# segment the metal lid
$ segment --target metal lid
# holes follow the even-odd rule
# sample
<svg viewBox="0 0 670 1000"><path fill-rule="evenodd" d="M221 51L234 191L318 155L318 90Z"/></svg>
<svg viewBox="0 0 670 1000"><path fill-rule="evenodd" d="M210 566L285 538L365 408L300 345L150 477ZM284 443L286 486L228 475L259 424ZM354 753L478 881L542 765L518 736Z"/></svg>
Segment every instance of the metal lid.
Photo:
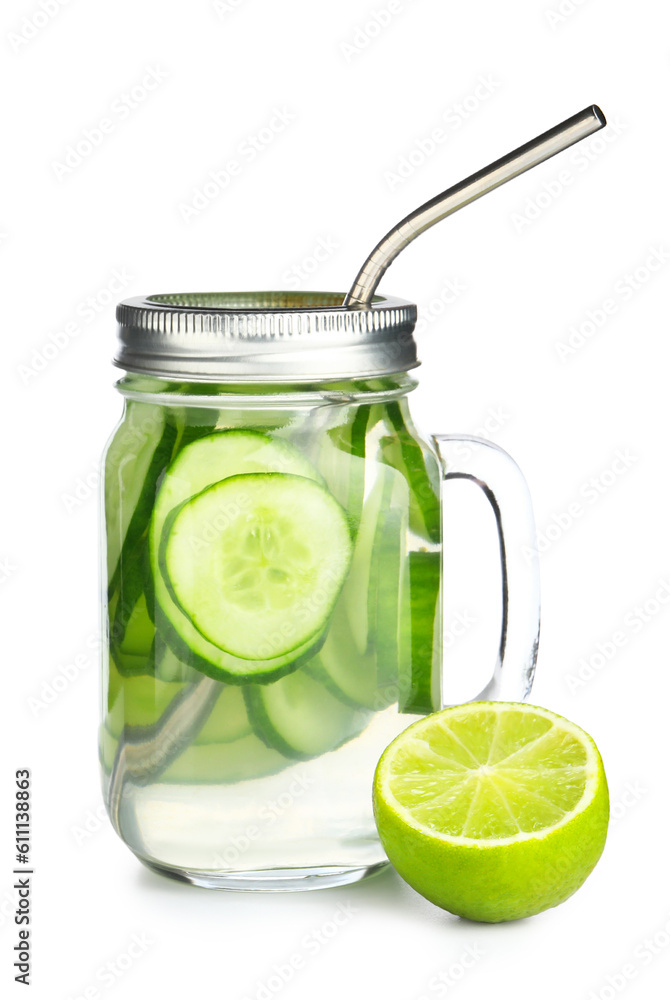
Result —
<svg viewBox="0 0 670 1000"><path fill-rule="evenodd" d="M416 305L399 299L376 296L369 307L343 307L344 293L263 291L259 292L170 294L128 299L117 306L119 348L113 363L124 370L167 378L185 378L191 380L309 381L315 379L363 378L406 371L419 365L413 333L416 320Z"/></svg>

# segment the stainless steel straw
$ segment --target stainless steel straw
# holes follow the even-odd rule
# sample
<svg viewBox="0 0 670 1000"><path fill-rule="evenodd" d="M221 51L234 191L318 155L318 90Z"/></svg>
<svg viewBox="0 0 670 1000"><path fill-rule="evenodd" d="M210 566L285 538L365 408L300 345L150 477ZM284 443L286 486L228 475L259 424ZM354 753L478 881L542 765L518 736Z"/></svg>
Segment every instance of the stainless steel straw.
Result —
<svg viewBox="0 0 670 1000"><path fill-rule="evenodd" d="M376 289L387 268L403 249L420 234L441 220L508 181L604 127L607 123L604 115L598 106L592 105L444 191L418 208L390 230L376 246L364 263L343 303L345 307L366 307L370 305Z"/></svg>

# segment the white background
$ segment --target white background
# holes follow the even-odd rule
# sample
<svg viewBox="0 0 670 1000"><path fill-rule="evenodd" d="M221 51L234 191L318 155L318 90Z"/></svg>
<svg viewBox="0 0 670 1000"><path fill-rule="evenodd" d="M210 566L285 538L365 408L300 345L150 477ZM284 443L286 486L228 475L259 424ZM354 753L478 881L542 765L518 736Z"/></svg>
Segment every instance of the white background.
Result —
<svg viewBox="0 0 670 1000"><path fill-rule="evenodd" d="M667 111L670 60L667 7L659 0L452 1L264 0L145 0L43 0L48 19L34 0L5 0L0 16L3 150L0 232L4 420L0 607L3 613L2 784L3 834L0 840L0 960L13 997L25 991L13 982L12 797L15 768L33 769L34 997L52 1000L88 996L254 998L267 989L284 1000L341 997L576 998L660 998L670 965L667 774L668 604L667 276L670 272ZM595 100L612 122L607 131L501 189L426 234L395 263L380 289L419 302L425 320L414 415L425 431L488 432L520 462L532 491L542 547L543 633L533 700L568 716L593 734L606 760L614 817L604 857L584 887L562 907L516 924L485 926L459 921L416 896L392 871L362 886L286 896L211 893L166 881L144 870L101 819L97 766L97 458L121 411L112 366L115 300L152 292L287 287L346 289L370 247L398 218L445 187ZM496 580L491 519L471 487L450 489L451 554L447 614L467 611L477 622L452 648L453 675L487 670L493 654ZM182 206L233 158L243 167L188 223ZM292 119L252 161L240 153L244 140L270 124L277 108ZM105 117L112 123L96 149L65 171L57 165ZM317 954L303 943L346 903L352 916ZM135 933L151 942L110 987L99 970L123 958ZM122 102L152 68L158 83L126 112ZM298 952L305 967L279 989L273 975ZM320 240L332 248L311 274L309 259ZM107 292L118 271L126 287Z"/></svg>

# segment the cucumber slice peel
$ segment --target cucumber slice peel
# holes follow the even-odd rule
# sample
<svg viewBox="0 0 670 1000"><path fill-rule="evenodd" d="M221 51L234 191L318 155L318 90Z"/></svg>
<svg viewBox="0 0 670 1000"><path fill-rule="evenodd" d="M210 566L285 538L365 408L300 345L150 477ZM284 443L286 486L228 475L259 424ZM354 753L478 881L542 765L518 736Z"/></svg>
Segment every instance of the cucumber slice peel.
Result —
<svg viewBox="0 0 670 1000"><path fill-rule="evenodd" d="M280 752L288 758L306 760L332 751L362 731L370 714L355 710L344 704L303 670L298 670L269 685L251 685L243 689L252 729L266 745Z"/></svg>

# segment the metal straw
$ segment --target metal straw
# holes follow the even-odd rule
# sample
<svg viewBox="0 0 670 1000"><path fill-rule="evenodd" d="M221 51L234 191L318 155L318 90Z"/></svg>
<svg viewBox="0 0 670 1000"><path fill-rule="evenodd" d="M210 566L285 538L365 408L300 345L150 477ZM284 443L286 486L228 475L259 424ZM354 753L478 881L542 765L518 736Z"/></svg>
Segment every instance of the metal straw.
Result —
<svg viewBox="0 0 670 1000"><path fill-rule="evenodd" d="M515 177L604 127L607 123L604 115L598 106L592 105L444 191L415 210L387 233L374 249L361 268L353 285L343 303L345 307L368 307L379 283L389 265L408 244L426 230L449 215Z"/></svg>

